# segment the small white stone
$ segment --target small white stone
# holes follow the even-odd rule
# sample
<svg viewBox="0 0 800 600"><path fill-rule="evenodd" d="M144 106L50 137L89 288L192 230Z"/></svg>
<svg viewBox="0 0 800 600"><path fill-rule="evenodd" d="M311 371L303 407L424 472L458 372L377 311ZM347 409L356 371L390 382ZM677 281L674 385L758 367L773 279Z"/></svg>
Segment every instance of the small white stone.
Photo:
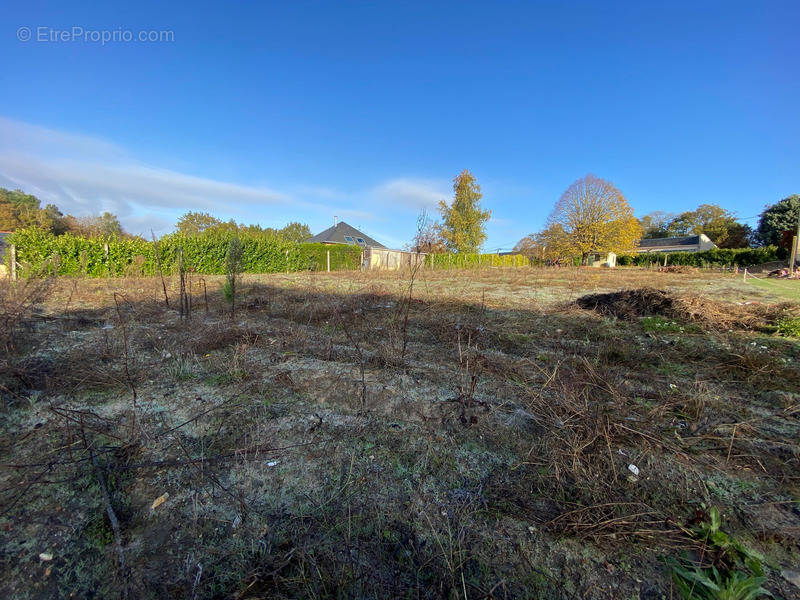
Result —
<svg viewBox="0 0 800 600"><path fill-rule="evenodd" d="M39 554L39 557L41 561L49 561L53 560L53 554L44 552Z"/></svg>
<svg viewBox="0 0 800 600"><path fill-rule="evenodd" d="M636 476L640 475L639 474L639 469L636 465L632 464L628 464L628 470Z"/></svg>

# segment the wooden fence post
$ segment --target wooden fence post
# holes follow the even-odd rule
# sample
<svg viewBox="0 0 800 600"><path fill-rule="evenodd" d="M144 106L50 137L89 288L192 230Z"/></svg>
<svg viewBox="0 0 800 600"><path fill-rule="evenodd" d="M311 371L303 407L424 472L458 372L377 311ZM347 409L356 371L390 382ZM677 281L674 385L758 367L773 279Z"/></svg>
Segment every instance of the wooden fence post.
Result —
<svg viewBox="0 0 800 600"><path fill-rule="evenodd" d="M11 244L9 248L10 254L10 276L12 281L17 281L16 256L16 249L14 244Z"/></svg>
<svg viewBox="0 0 800 600"><path fill-rule="evenodd" d="M330 272L330 250L327 250L327 272Z"/></svg>
<svg viewBox="0 0 800 600"><path fill-rule="evenodd" d="M286 258L286 273L289 274L289 252L288 248L285 252Z"/></svg>

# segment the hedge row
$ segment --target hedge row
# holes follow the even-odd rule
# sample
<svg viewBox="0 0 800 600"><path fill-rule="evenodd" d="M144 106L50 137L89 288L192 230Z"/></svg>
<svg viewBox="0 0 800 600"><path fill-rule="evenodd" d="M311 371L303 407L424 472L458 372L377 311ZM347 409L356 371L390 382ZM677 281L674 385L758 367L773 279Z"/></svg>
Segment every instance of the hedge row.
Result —
<svg viewBox="0 0 800 600"><path fill-rule="evenodd" d="M478 253L463 254L444 253L440 254L432 254L427 256L425 266L429 268L440 269L456 269L490 267L511 267L530 266L530 262L528 258L522 255L476 254Z"/></svg>
<svg viewBox="0 0 800 600"><path fill-rule="evenodd" d="M158 256L164 273L172 273L176 268L179 251L182 251L186 266L201 274L223 274L226 251L233 234L226 232L215 232L197 236L170 234L154 243L140 238L85 238L67 234L57 236L36 228L21 229L9 236L8 243L15 244L21 277L50 274L95 277L156 275L158 271ZM290 243L270 235L242 233L240 237L243 247L243 271L250 273L263 273L327 269L327 255L330 251L330 270L360 269L361 247L345 245L303 244Z"/></svg>
<svg viewBox="0 0 800 600"><path fill-rule="evenodd" d="M786 250L773 246L767 246L753 249L725 249L717 248L701 252L649 253L630 255L621 255L617 257L617 264L623 266L646 266L652 264L663 264L666 255L667 265L684 265L700 267L737 265L743 267L786 259Z"/></svg>

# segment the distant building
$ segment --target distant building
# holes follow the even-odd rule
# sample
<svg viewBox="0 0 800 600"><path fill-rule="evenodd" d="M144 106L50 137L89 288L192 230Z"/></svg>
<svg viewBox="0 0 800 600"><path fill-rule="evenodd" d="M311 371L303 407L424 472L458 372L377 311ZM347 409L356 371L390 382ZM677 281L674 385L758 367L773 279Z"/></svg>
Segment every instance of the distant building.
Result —
<svg viewBox="0 0 800 600"><path fill-rule="evenodd" d="M428 254L389 249L374 239L344 222L335 221L335 225L316 235L306 240L306 243L343 244L360 246L363 250L361 266L362 270L394 270L411 267L418 264L423 265Z"/></svg>
<svg viewBox="0 0 800 600"><path fill-rule="evenodd" d="M646 239L641 240L636 250L637 253L654 253L677 252L699 252L717 248L717 247L705 234L693 235L695 236Z"/></svg>
<svg viewBox="0 0 800 600"><path fill-rule="evenodd" d="M342 221L305 241L309 243L338 244L346 244L357 245L366 248L386 248L385 246L358 230L346 223Z"/></svg>
<svg viewBox="0 0 800 600"><path fill-rule="evenodd" d="M587 258L587 265L593 267L598 267L615 268L617 264L617 255L613 252L609 252L607 253L596 253L590 254Z"/></svg>

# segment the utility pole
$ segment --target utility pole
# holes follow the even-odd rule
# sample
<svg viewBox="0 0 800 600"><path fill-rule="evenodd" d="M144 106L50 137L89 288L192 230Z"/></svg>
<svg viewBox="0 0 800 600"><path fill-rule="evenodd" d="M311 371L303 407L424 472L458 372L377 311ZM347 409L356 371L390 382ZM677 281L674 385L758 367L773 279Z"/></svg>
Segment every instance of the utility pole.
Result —
<svg viewBox="0 0 800 600"><path fill-rule="evenodd" d="M798 219L796 235L795 234L793 249L794 247L792 267L792 272L794 272L794 264L798 257L798 253L800 253L800 210L798 213Z"/></svg>
<svg viewBox="0 0 800 600"><path fill-rule="evenodd" d="M798 257L798 248L800 244L800 213L799 211L798 216L797 230L795 235L792 240L790 256L790 260L789 269L791 274L794 274L795 270L795 263Z"/></svg>

